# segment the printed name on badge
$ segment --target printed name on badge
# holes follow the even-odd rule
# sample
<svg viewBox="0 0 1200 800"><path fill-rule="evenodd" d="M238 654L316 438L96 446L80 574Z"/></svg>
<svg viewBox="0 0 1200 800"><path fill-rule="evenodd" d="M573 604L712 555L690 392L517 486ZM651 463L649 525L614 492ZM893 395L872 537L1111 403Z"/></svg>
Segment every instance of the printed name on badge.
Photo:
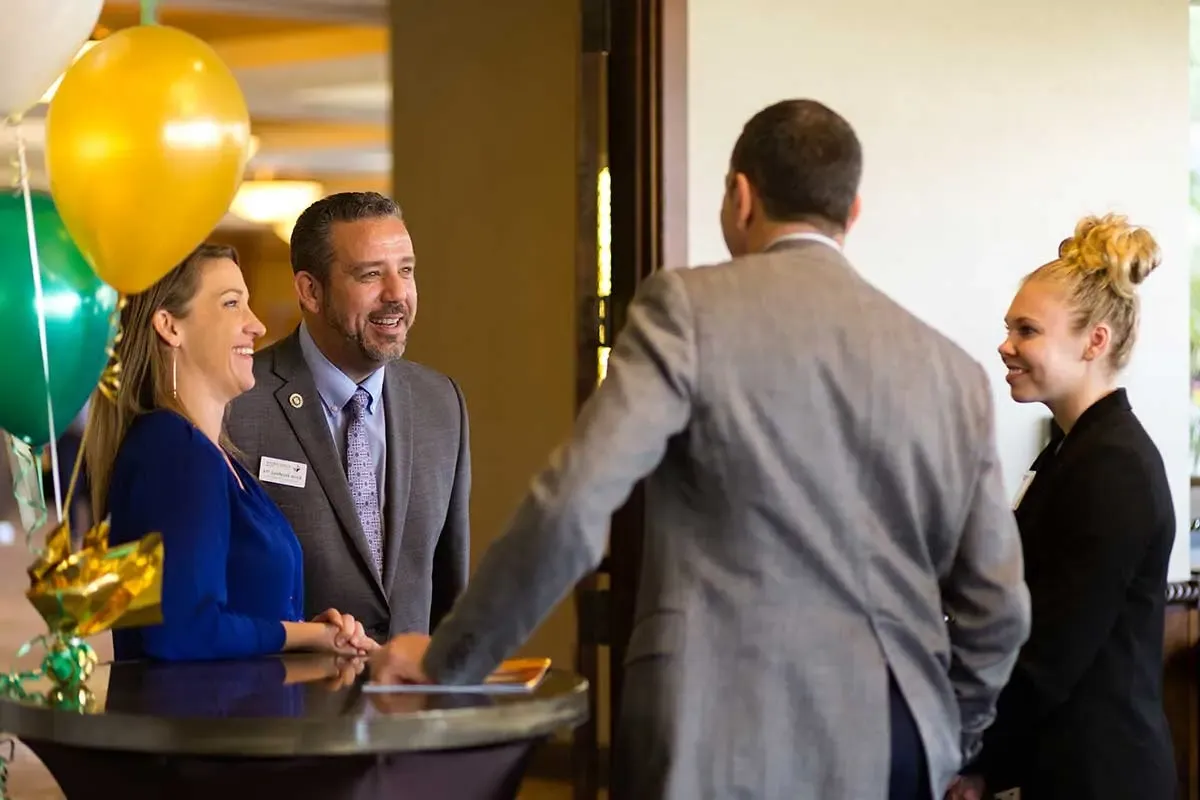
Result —
<svg viewBox="0 0 1200 800"><path fill-rule="evenodd" d="M271 483L300 488L306 486L307 464L263 456L260 461L259 480L265 483Z"/></svg>

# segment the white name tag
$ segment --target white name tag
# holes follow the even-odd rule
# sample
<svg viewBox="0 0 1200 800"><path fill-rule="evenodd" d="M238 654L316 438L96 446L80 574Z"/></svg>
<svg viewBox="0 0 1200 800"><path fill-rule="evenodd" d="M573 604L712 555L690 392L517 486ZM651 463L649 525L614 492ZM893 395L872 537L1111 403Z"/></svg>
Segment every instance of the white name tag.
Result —
<svg viewBox="0 0 1200 800"><path fill-rule="evenodd" d="M1026 492L1036 476L1036 472L1031 470L1026 472L1012 502L1012 510L1017 510Z"/></svg>
<svg viewBox="0 0 1200 800"><path fill-rule="evenodd" d="M259 480L265 483L271 483L301 488L306 485L307 464L263 456L260 461Z"/></svg>

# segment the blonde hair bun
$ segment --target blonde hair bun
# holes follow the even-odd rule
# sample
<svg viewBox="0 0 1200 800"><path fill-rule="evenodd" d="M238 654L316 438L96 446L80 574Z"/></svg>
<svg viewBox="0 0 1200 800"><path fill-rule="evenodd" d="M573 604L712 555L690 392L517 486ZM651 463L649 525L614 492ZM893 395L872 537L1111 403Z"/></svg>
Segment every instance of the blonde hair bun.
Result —
<svg viewBox="0 0 1200 800"><path fill-rule="evenodd" d="M1146 229L1131 225L1125 216L1110 213L1102 217L1088 216L1078 222L1073 236L1059 244L1059 260L1075 264L1086 274L1104 273L1106 282L1115 293L1126 298L1134 298L1137 287L1160 265L1162 257L1158 243Z"/></svg>

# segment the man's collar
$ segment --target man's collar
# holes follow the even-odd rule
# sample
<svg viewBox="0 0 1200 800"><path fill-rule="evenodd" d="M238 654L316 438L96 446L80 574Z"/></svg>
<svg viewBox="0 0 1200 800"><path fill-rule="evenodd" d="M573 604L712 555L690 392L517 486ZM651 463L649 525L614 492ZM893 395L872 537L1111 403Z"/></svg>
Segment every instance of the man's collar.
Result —
<svg viewBox="0 0 1200 800"><path fill-rule="evenodd" d="M385 368L381 366L359 383L355 382L327 358L313 339L305 322L301 322L298 333L298 338L302 356L308 367L323 403L332 411L341 411L349 402L359 387L363 388L369 394L368 412L373 414L379 405L383 390Z"/></svg>
<svg viewBox="0 0 1200 800"><path fill-rule="evenodd" d="M781 246L793 243L810 241L820 243L842 252L842 245L833 237L817 231L797 231L778 236L768 243L762 252L769 252Z"/></svg>

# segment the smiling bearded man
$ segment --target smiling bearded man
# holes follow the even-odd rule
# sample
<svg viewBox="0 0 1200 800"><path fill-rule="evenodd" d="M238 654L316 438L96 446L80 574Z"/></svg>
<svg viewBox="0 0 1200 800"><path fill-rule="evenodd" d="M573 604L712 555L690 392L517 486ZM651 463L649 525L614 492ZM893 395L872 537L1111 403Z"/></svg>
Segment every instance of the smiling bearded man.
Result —
<svg viewBox="0 0 1200 800"><path fill-rule="evenodd" d="M255 356L256 387L230 406L229 432L242 457L295 528L305 556L305 607L319 611L332 607L354 616L377 641L402 632L427 632L444 615L465 585L468 565L470 468L467 413L461 391L451 378L402 358L417 309L414 244L396 202L374 192L336 193L313 204L298 219L291 236L291 264L303 321L291 335Z"/></svg>

